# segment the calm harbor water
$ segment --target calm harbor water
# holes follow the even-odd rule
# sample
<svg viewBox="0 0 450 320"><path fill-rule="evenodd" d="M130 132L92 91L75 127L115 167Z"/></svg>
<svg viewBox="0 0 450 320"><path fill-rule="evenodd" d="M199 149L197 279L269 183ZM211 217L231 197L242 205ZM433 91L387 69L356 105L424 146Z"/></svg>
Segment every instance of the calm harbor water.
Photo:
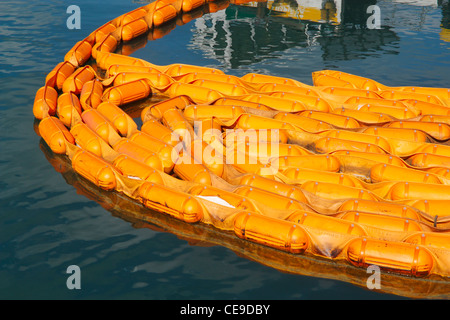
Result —
<svg viewBox="0 0 450 320"><path fill-rule="evenodd" d="M35 132L32 106L36 90L42 85L46 75L75 43L106 22L146 3L129 0L90 1L86 0L35 0L2 0L0 7L0 299L293 299L400 299L412 297L434 298L433 291L440 284L434 284L417 296L413 288L399 290L368 290L364 282L350 277L336 277L344 269L321 262L301 261L303 273L293 274L258 261L252 250L242 250L230 239L221 239L230 246L215 243L219 235L205 227L187 228L156 214L152 224L145 224L130 213L134 207L119 196L100 193L74 175L62 158L53 156ZM180 25L165 26L166 36L155 40L138 39L120 50L158 65L166 65L177 62L219 68L230 74L239 76L254 72L293 78L311 85L311 72L323 69L336 69L368 77L388 85L411 85L450 87L450 5L448 1L301 1L288 0L257 4L256 8L224 4L223 9ZM81 10L81 29L69 30L66 25L68 5L77 4ZM81 290L68 290L66 268L77 264L81 269ZM368 4L380 7L381 29L370 30L366 27ZM411 287L396 278L391 284L381 283L387 287ZM275 11L287 11L292 17L284 17ZM155 33L150 38L160 37Z"/></svg>

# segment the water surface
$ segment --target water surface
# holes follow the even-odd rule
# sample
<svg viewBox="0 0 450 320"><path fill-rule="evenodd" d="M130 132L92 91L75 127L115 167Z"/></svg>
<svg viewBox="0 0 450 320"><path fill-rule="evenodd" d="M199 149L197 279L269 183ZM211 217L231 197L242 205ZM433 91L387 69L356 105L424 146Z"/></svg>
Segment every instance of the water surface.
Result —
<svg viewBox="0 0 450 320"><path fill-rule="evenodd" d="M32 108L35 92L43 83L46 75L75 43L106 22L143 4L129 0L89 1L45 1L3 0L0 4L0 76L1 82L0 131L0 298L5 299L345 299L401 299L410 294L399 295L365 288L363 280L355 285L332 276L344 271L336 267L334 274L328 271L334 267L325 263L312 264L304 274L290 274L248 258L252 249L211 244L217 235L206 227L187 229L158 215L151 225L141 223L138 218L116 209L124 202L119 195L107 195L100 193L74 175L61 159L52 155L35 132ZM316 11L300 0L264 4L254 7L229 6L213 14L208 14L182 25L167 26L165 37L152 41L136 41L122 50L158 65L166 65L177 62L219 68L230 74L239 76L253 72L289 77L311 85L311 72L323 69L334 69L369 77L387 85L413 85L450 87L450 11L448 2L348 1ZM74 264L82 269L82 290L68 290L66 286L66 268ZM381 8L382 29L368 30L366 7L373 3ZM77 4L81 10L81 30L70 30L66 28L67 6ZM277 6L293 12L303 19L286 18L275 12ZM309 259L298 261L309 266ZM224 239L235 246L234 240Z"/></svg>

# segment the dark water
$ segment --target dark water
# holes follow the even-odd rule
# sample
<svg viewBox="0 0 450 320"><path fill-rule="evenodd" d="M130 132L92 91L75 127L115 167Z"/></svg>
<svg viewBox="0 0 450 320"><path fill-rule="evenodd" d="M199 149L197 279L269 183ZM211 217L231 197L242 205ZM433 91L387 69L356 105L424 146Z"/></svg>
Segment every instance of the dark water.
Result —
<svg viewBox="0 0 450 320"><path fill-rule="evenodd" d="M53 158L34 131L32 109L35 91L42 85L46 75L75 43L106 22L143 4L129 0L69 1L46 0L24 1L1 0L0 8L0 299L299 299L399 299L413 297L434 298L433 291L440 284L433 284L422 294L414 294L415 286L399 281L400 295L390 290L369 290L361 279L351 284L353 278L337 278L346 268L300 258L297 263L305 266L303 274L290 274L248 258L255 251L240 248L234 239L224 239L228 246L208 244L221 237L206 227L187 228L157 214L151 224L140 223L138 217L116 209L123 201L119 195L104 195L76 177L60 158ZM425 5L417 1L412 4L388 1L343 1L337 10L332 5L318 15L329 23L282 18L269 7L260 4L258 8L231 6L214 14L209 14L180 26L166 26L167 36L155 41L133 42L133 55L162 66L177 62L221 68L227 73L241 76L250 72L264 73L296 79L311 85L311 72L325 68L336 69L372 78L387 85L413 85L450 87L450 10L448 1ZM66 8L73 3L81 8L81 30L69 30L66 26ZM81 269L81 290L69 290L66 285L68 265L78 265ZM377 4L381 10L381 29L367 30L367 5ZM300 0L274 3L300 13L304 9ZM396 282L391 279L382 287L396 288Z"/></svg>

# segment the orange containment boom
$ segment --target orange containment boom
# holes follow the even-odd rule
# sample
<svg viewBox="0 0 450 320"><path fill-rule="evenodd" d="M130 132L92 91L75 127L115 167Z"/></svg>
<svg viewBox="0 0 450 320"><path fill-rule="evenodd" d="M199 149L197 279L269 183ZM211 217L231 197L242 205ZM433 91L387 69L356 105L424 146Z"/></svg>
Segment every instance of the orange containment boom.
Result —
<svg viewBox="0 0 450 320"><path fill-rule="evenodd" d="M313 85L275 75L251 73L242 76L230 75L217 68L177 63L162 66L128 55L136 49L134 38L141 46L147 39L156 40L177 26L206 13L224 9L229 3L200 0L157 0L108 21L76 43L48 74L36 92L32 110L35 120L34 129L49 148L41 148L51 163L67 162L64 171L73 170L70 181L75 180L100 197L110 196L121 200L114 207L115 212L125 215L133 210L133 221L140 218L148 222L159 219L154 211L168 214L162 219L171 231L173 217L177 228L188 223L204 224L198 230L217 237L209 240L243 252L241 245L252 250L253 258L263 260L280 259L275 263L287 271L296 270L312 257L331 260L333 278L343 277L334 273L375 265L390 274L409 275L400 281L409 282L414 277L425 277L424 283L439 278L439 284L450 283L450 213L450 89L406 86L389 87L376 80L335 70L321 70L312 73ZM306 254L310 257L306 260L293 255Z"/></svg>
<svg viewBox="0 0 450 320"><path fill-rule="evenodd" d="M240 238L272 247L295 254L303 253L306 249L309 241L306 232L298 225L292 222L275 219L260 215L244 212L238 215L235 219L234 228L236 235Z"/></svg>

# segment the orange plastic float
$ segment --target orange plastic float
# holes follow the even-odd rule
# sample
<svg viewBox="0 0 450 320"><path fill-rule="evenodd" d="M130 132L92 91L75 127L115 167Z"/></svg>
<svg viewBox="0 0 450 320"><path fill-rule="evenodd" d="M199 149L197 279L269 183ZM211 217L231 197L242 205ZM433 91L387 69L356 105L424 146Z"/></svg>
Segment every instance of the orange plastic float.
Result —
<svg viewBox="0 0 450 320"><path fill-rule="evenodd" d="M261 85L258 89L259 91L264 92L271 92L271 95L278 94L282 98L286 93L290 93L302 95L303 98L307 98L307 96L310 96L318 98L321 96L317 91L310 87L308 87L302 84L300 86L296 85L283 84L279 83L269 82ZM290 97L294 97L293 95Z"/></svg>
<svg viewBox="0 0 450 320"><path fill-rule="evenodd" d="M111 135L117 135L118 133L114 126L96 109L88 109L81 114L81 117L84 123L92 130L96 133L104 140L109 143ZM116 141L111 141L112 144Z"/></svg>
<svg viewBox="0 0 450 320"><path fill-rule="evenodd" d="M281 210L301 210L303 207L302 202L283 195L278 194L255 187L249 186L242 186L238 188L233 192L246 197L266 207Z"/></svg>
<svg viewBox="0 0 450 320"><path fill-rule="evenodd" d="M425 276L431 273L435 262L432 253L424 247L406 243L379 240L362 237L351 241L347 247L347 259L353 264L359 267L367 267L371 265L377 265L388 271L402 273L414 276Z"/></svg>
<svg viewBox="0 0 450 320"><path fill-rule="evenodd" d="M103 101L107 101L119 106L148 97L152 92L150 87L145 80L140 79L134 81L128 82L106 89L103 94L102 99Z"/></svg>
<svg viewBox="0 0 450 320"><path fill-rule="evenodd" d="M440 115L424 115L419 117L419 121L428 122L435 122L444 123L450 125L450 116Z"/></svg>
<svg viewBox="0 0 450 320"><path fill-rule="evenodd" d="M368 226L384 230L399 232L405 232L409 233L414 232L423 231L421 225L417 222L408 218L398 217L374 213L361 212L357 211L349 211L341 216L341 219L349 221L358 223L362 225Z"/></svg>
<svg viewBox="0 0 450 320"><path fill-rule="evenodd" d="M318 140L314 142L315 150L319 153L327 153L335 151L340 150L361 151L367 153L385 153L385 151L381 148L375 144L368 143L357 141L329 137L325 137Z"/></svg>
<svg viewBox="0 0 450 320"><path fill-rule="evenodd" d="M380 96L386 99L403 100L408 99L421 101L425 102L432 103L439 105L444 105L442 101L438 97L433 94L422 93L412 92L408 92L393 90L385 90L381 92L380 91Z"/></svg>
<svg viewBox="0 0 450 320"><path fill-rule="evenodd" d="M305 111L298 113L299 115L326 122L339 128L358 128L362 125L355 119L347 116L336 114L324 112L312 111Z"/></svg>
<svg viewBox="0 0 450 320"><path fill-rule="evenodd" d="M359 224L344 220L338 219L331 217L311 212L298 211L289 216L288 220L306 227L309 228L314 228L319 230L323 232L330 232L335 233L346 234L356 236L367 236L367 233Z"/></svg>
<svg viewBox="0 0 450 320"><path fill-rule="evenodd" d="M309 181L302 184L301 187L302 189L311 193L317 196L327 199L355 199L372 200L376 201L378 199L370 191L360 188L345 186L341 184L337 184L325 182Z"/></svg>
<svg viewBox="0 0 450 320"><path fill-rule="evenodd" d="M275 110L281 111L292 112L297 112L309 109L306 104L298 100L295 100L266 95L260 94L251 94L243 97L244 101L252 102L265 105Z"/></svg>
<svg viewBox="0 0 450 320"><path fill-rule="evenodd" d="M364 133L382 137L386 139L394 139L405 140L415 142L425 142L429 141L427 134L424 132L416 129L402 128L393 128L372 126L364 129L363 132Z"/></svg>
<svg viewBox="0 0 450 320"><path fill-rule="evenodd" d="M174 161L174 173L184 180L191 181L201 184L206 185L211 185L211 174L207 167L200 162L195 160L193 156L187 153L181 152L179 157Z"/></svg>
<svg viewBox="0 0 450 320"><path fill-rule="evenodd" d="M161 158L159 157L157 153L151 150L146 148L139 144L134 142L131 140L124 138L118 141L113 147L116 152L127 155L139 161L140 161L154 169L158 170L162 170L164 169Z"/></svg>
<svg viewBox="0 0 450 320"><path fill-rule="evenodd" d="M57 107L57 103L58 95L57 91L51 86L43 86L37 91L34 102L33 109L33 113L35 117L40 120L48 116L55 115Z"/></svg>
<svg viewBox="0 0 450 320"><path fill-rule="evenodd" d="M405 166L405 162L400 158L396 156L390 154L382 153L375 153L359 151L337 150L330 153L339 159L339 155L340 156L360 158L366 159L373 162L377 163L381 163L392 164L398 166Z"/></svg>
<svg viewBox="0 0 450 320"><path fill-rule="evenodd" d="M272 97L276 97L295 101L299 101L303 103L304 107L308 110L327 112L330 112L333 108L330 102L327 101L319 96L314 95L309 92L310 89L305 89L304 93L288 92L284 92L286 91L281 92L277 91L269 94Z"/></svg>
<svg viewBox="0 0 450 320"><path fill-rule="evenodd" d="M188 96L178 96L173 98L165 100L144 108L141 113L141 118L142 122L146 122L149 119L153 119L161 120L165 112L170 109L177 109L184 110L186 107L191 105L191 102Z"/></svg>
<svg viewBox="0 0 450 320"><path fill-rule="evenodd" d="M210 186L203 186L197 185L188 190L188 193L192 195L199 196L203 199L214 203L218 202L217 198L221 199L219 203L229 207L247 211L256 212L259 210L252 201L252 200L242 195L227 191L217 188Z"/></svg>
<svg viewBox="0 0 450 320"><path fill-rule="evenodd" d="M242 107L230 105L216 105L212 109L210 105L188 105L184 110L184 114L185 118L192 122L195 121L199 121L215 117L223 121L232 120L245 113L245 111Z"/></svg>
<svg viewBox="0 0 450 320"><path fill-rule="evenodd" d="M92 182L99 187L106 190L113 190L117 186L117 182L115 174L115 170L113 166L101 158L87 151L83 150L78 150L80 151L76 152L72 159L72 166L75 171L82 176Z"/></svg>
<svg viewBox="0 0 450 320"><path fill-rule="evenodd" d="M302 202L307 203L307 200L303 193L301 188L280 182L257 175L246 175L240 180L240 184L249 186L264 190L273 193L296 200Z"/></svg>
<svg viewBox="0 0 450 320"><path fill-rule="evenodd" d="M392 202L384 201L377 201L360 199L356 200L352 199L346 201L339 207L338 212L343 212L354 211L371 213L380 214L411 219L416 220L420 220L420 216L418 212L408 205L400 204Z"/></svg>
<svg viewBox="0 0 450 320"><path fill-rule="evenodd" d="M361 181L351 175L342 173L319 170L300 168L291 167L286 169L281 172L288 179L285 183L294 184L301 184L307 181L314 181L330 183L338 184L346 186L355 187L361 187Z"/></svg>
<svg viewBox="0 0 450 320"><path fill-rule="evenodd" d="M333 70L323 70L321 71L317 71L312 73L313 82L316 78L320 78L323 75L325 75L334 79L338 79L347 83L351 84L351 87L365 90L376 91L382 90L385 86L380 83L368 78L339 71ZM328 86L332 84L327 82L323 83Z"/></svg>
<svg viewBox="0 0 450 320"><path fill-rule="evenodd" d="M72 144L76 143L74 137L64 125L61 120L55 117L50 116L43 118L39 125L39 132L41 136L54 153L61 154L66 154L66 144L67 142Z"/></svg>
<svg viewBox="0 0 450 320"><path fill-rule="evenodd" d="M306 250L309 241L306 233L301 227L294 223L289 221L271 218L266 216L244 212L238 215L235 219L234 230L237 236L243 239L256 242L285 251L297 254L302 253Z"/></svg>
<svg viewBox="0 0 450 320"><path fill-rule="evenodd" d="M37 90L32 112L39 122L38 133L54 153L67 157L76 173L96 188L126 195L128 200L168 215L184 223L212 225L225 235L287 253L286 264L294 255L305 254L329 259L360 269L374 264L391 273L416 277L441 277L447 282L450 276L449 220L450 186L449 179L450 159L449 88L389 87L371 79L339 71L325 70L313 72L313 87L292 79L252 73L239 77L228 75L219 69L176 63L165 66L158 66L144 60L114 53L120 45L150 32L184 14L187 20L195 17L191 10L203 7L207 10L216 10L215 3L202 0L158 0L108 22L77 43L48 74L42 87ZM141 111L139 125L125 110L130 103Z"/></svg>
<svg viewBox="0 0 450 320"><path fill-rule="evenodd" d="M141 131L146 133L170 145L175 146L181 141L181 137L170 129L165 126L160 122L154 119L151 119L145 122L144 122L141 128Z"/></svg>
<svg viewBox="0 0 450 320"><path fill-rule="evenodd" d="M248 101L241 100L237 98L229 97L224 97L213 101L210 105L224 105L240 107L255 109L260 110L274 110L269 107L260 103Z"/></svg>
<svg viewBox="0 0 450 320"><path fill-rule="evenodd" d="M130 136L129 140L157 154L161 161L163 166L163 170L170 173L173 168L174 164L173 157L174 148L170 145L146 133L141 131L137 131L137 132Z"/></svg>
<svg viewBox="0 0 450 320"><path fill-rule="evenodd" d="M310 155L288 156L273 157L271 163L275 166L281 170L292 167L295 168L302 168L313 169L332 172L338 172L340 168L340 164L339 160L335 157L331 155L325 155L314 154Z"/></svg>
<svg viewBox="0 0 450 320"><path fill-rule="evenodd" d="M298 86L300 87L304 85L300 82L293 79L279 77L271 75L259 74L254 73L250 73L243 76L242 79L243 80L247 82L258 84L278 84L294 86Z"/></svg>
<svg viewBox="0 0 450 320"><path fill-rule="evenodd" d="M419 200L423 199L436 200L450 200L450 185L434 184L423 183L417 182L398 182L391 188L390 192L390 196L392 200Z"/></svg>
<svg viewBox="0 0 450 320"><path fill-rule="evenodd" d="M367 104L362 106L358 107L358 110L363 111L373 112L377 113L386 114L396 119L409 119L414 118L420 115L419 111L414 112L410 108L397 106L388 106L373 104Z"/></svg>
<svg viewBox="0 0 450 320"><path fill-rule="evenodd" d="M102 84L99 79L95 79L85 83L82 88L79 99L83 110L90 108L97 108L102 101L103 89L104 88Z"/></svg>
<svg viewBox="0 0 450 320"><path fill-rule="evenodd" d="M104 151L104 147L106 142L83 122L80 122L75 125L71 127L70 132L75 140L76 144L84 150L88 151L100 157L102 157Z"/></svg>
<svg viewBox="0 0 450 320"><path fill-rule="evenodd" d="M403 181L407 176L408 181L415 182L419 182L435 184L441 184L441 181L438 176L428 172L407 168L401 167L385 164L378 164L373 166L371 170L371 179L373 183L384 181Z"/></svg>
<svg viewBox="0 0 450 320"><path fill-rule="evenodd" d="M126 137L130 135L135 131L137 127L133 119L125 112L116 105L108 102L103 102L96 107L96 110L112 125L113 129L119 133L122 136Z"/></svg>
<svg viewBox="0 0 450 320"><path fill-rule="evenodd" d="M123 154L114 159L113 165L121 172L127 177L131 179L137 179L144 180L155 183L160 184L164 184L161 174L156 170L151 167L140 161Z"/></svg>
<svg viewBox="0 0 450 320"><path fill-rule="evenodd" d="M94 79L96 75L95 71L89 66L85 66L78 69L68 77L66 79L63 84L62 89L63 92L72 92L76 94L80 94L85 83Z"/></svg>
<svg viewBox="0 0 450 320"><path fill-rule="evenodd" d="M69 62L68 61L65 61L61 62L47 75L46 80L46 86L52 87L56 87L59 90L63 89L62 88L63 84L68 77L73 74L76 69L76 67Z"/></svg>
<svg viewBox="0 0 450 320"><path fill-rule="evenodd" d="M446 124L440 123L429 122L413 121L393 121L386 126L393 128L406 128L420 130L427 133L437 140L448 140L450 137L450 126Z"/></svg>
<svg viewBox="0 0 450 320"><path fill-rule="evenodd" d="M448 249L450 248L450 236L447 234L442 234L431 232L417 232L404 240L404 242L410 243L412 244L425 246L429 246L437 248Z"/></svg>
<svg viewBox="0 0 450 320"><path fill-rule="evenodd" d="M276 129L295 130L295 127L289 123L274 119L255 115L247 114L243 114L236 123L236 127L239 128L248 130L259 129Z"/></svg>
<svg viewBox="0 0 450 320"><path fill-rule="evenodd" d="M333 129L332 125L322 121L290 113L277 113L274 117L274 119L285 122L285 123L289 123L305 131L312 132L319 132Z"/></svg>
<svg viewBox="0 0 450 320"><path fill-rule="evenodd" d="M157 88L161 87L163 88L173 83L173 79L170 77L160 72L152 72L148 73L144 72L125 72L115 75L113 85L118 86L126 83L140 80L144 80L153 87Z"/></svg>
<svg viewBox="0 0 450 320"><path fill-rule="evenodd" d="M295 156L311 154L311 152L298 145L292 144L276 143L276 144L269 142L243 142L239 141L230 147L247 154L252 157L269 160L271 158L277 156Z"/></svg>
<svg viewBox="0 0 450 320"><path fill-rule="evenodd" d="M431 153L418 153L411 156L407 159L408 163L409 163L413 166L421 168L442 167L450 168L450 157L440 155L436 155Z"/></svg>
<svg viewBox="0 0 450 320"><path fill-rule="evenodd" d="M191 195L171 189L165 186L150 182L144 182L139 189L139 197L145 206L158 210L162 210L170 215L189 223L198 222L203 217L203 209L198 200Z"/></svg>
<svg viewBox="0 0 450 320"><path fill-rule="evenodd" d="M415 108L421 112L421 115L428 116L432 115L435 116L449 116L450 114L450 107L434 103L419 100L411 99L405 99L404 102L407 103Z"/></svg>
<svg viewBox="0 0 450 320"><path fill-rule="evenodd" d="M67 93L64 93L59 96L57 102L57 106L56 113L59 119L63 122L66 127L70 127L73 119L80 118L81 116L82 110L81 106L80 101L77 95L71 92Z"/></svg>

